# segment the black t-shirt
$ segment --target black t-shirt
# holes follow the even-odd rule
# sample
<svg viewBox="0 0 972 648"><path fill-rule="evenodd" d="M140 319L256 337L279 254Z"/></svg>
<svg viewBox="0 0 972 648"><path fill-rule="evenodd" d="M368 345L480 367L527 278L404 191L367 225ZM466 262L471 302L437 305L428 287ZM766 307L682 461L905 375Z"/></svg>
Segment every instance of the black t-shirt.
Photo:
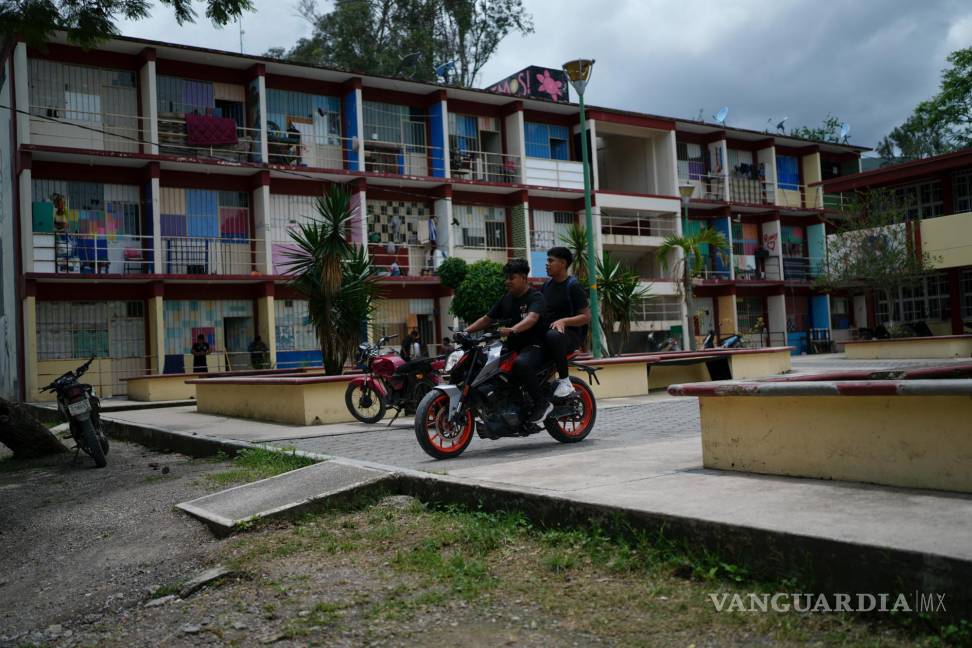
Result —
<svg viewBox="0 0 972 648"><path fill-rule="evenodd" d="M547 312L551 323L557 320L576 315L583 309L588 306L588 298L586 292L578 280L569 277L563 282L559 283L552 279L547 281L543 289L543 294L547 307ZM564 329L571 332L582 342L586 337L587 325L576 327L568 327Z"/></svg>
<svg viewBox="0 0 972 648"><path fill-rule="evenodd" d="M204 356L208 352L210 348L207 342L198 342L192 345L192 351L194 356Z"/></svg>
<svg viewBox="0 0 972 648"><path fill-rule="evenodd" d="M505 345L512 350L519 350L527 346L535 344L542 344L545 325L544 318L546 307L543 296L537 291L532 288L518 298L508 292L498 301L493 306L487 315L494 321L503 320L505 326L512 327L526 317L528 313L537 313L541 319L525 332L509 335Z"/></svg>

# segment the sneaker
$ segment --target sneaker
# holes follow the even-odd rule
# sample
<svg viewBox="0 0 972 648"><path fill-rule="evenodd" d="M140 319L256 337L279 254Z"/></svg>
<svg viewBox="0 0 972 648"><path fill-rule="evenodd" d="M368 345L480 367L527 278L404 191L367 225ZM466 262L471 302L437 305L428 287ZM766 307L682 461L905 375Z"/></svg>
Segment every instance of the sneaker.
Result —
<svg viewBox="0 0 972 648"><path fill-rule="evenodd" d="M569 378L558 379L553 395L557 398L564 398L571 395L574 391L574 388Z"/></svg>
<svg viewBox="0 0 972 648"><path fill-rule="evenodd" d="M539 401L534 407L528 419L531 424L538 424L542 423L553 409L553 404L549 402Z"/></svg>

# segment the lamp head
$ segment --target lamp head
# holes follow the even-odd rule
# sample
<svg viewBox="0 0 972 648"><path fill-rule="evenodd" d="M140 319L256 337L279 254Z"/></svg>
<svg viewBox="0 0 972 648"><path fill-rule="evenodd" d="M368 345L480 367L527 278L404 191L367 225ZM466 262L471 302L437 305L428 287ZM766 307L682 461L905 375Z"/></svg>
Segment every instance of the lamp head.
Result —
<svg viewBox="0 0 972 648"><path fill-rule="evenodd" d="M563 69L567 75L571 84L579 95L583 95L586 86L591 74L592 68L595 61L592 59L576 59L563 64Z"/></svg>
<svg viewBox="0 0 972 648"><path fill-rule="evenodd" d="M688 203L692 196L695 190L695 186L690 184L684 184L679 186L679 191L683 205Z"/></svg>

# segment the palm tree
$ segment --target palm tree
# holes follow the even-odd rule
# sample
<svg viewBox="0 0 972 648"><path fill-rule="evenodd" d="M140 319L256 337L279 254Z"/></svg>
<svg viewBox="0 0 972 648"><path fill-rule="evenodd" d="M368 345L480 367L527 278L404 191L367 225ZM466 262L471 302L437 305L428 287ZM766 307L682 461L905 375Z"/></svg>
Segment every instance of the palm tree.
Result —
<svg viewBox="0 0 972 648"><path fill-rule="evenodd" d="M631 322L634 318L636 309L642 302L651 297L648 287L641 287L638 273L627 267L605 251L603 258L596 259L596 264L603 330L613 334L615 322L618 324L619 341L617 353L622 353L630 334ZM606 341L609 336L604 336Z"/></svg>
<svg viewBox="0 0 972 648"><path fill-rule="evenodd" d="M657 250L657 255L661 260L663 265L667 266L669 255L676 250L682 250L682 257L673 265L673 275L681 276L677 284L679 294L683 297L689 319L689 333L690 349L694 351L697 346L693 327L694 315L693 278L701 276L704 265L703 246L713 246L721 257L729 249L730 245L723 234L711 228L705 228L693 234L680 236L670 235Z"/></svg>
<svg viewBox="0 0 972 648"><path fill-rule="evenodd" d="M382 289L377 282L377 274L363 247L349 242L347 236L352 215L348 195L342 187L336 185L315 202L318 217L290 232L294 248L287 251L289 273L293 275L290 285L308 300L309 319L315 327L322 353L326 375L340 375L346 362L352 356L360 340L361 323L369 320Z"/></svg>
<svg viewBox="0 0 972 648"><path fill-rule="evenodd" d="M587 233L586 229L576 224L572 224L568 228L566 233L561 235L559 242L569 249L572 253L573 259L572 267L574 276L587 288L587 276L588 259L587 252Z"/></svg>

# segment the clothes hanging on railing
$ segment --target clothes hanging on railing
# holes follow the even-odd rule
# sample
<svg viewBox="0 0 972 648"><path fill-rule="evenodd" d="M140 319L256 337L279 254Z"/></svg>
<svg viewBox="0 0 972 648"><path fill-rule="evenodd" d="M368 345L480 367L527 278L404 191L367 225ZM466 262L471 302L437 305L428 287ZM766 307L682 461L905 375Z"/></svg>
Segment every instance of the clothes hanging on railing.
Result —
<svg viewBox="0 0 972 648"><path fill-rule="evenodd" d="M187 114L185 118L188 146L219 146L234 145L238 143L236 122L230 118L217 117L204 115Z"/></svg>

